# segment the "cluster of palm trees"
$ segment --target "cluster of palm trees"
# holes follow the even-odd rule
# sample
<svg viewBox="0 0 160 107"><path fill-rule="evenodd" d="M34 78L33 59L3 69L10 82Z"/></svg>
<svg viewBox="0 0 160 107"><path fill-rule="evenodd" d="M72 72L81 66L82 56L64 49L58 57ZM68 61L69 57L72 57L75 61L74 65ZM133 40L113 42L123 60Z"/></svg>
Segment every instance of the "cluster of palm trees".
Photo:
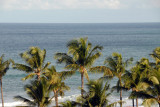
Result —
<svg viewBox="0 0 160 107"><path fill-rule="evenodd" d="M57 107L60 105L66 107L82 106L85 107L96 107L94 106L103 107L105 106L110 107L116 106L118 103L121 107L124 102L122 99L122 90L128 91L131 90L129 97L133 102L133 107L135 106L134 99L136 99L136 107L138 107L138 98L144 99L142 104L149 107L153 104L160 104L160 47L156 48L150 55L154 58L155 62L150 62L147 58L143 58L139 61L133 67L129 66L131 63L132 65L133 58L125 60L123 59L121 54L117 53L113 53L112 56L106 58L104 62L104 66L97 66L93 67L94 62L101 56L101 52L104 47L97 45L93 47L91 43L89 42L87 38L80 38L71 40L67 43L68 53L63 53L61 52L54 54L54 58L56 59L58 64L65 63L64 71L57 72L56 68L49 62L45 62L46 53L46 49L42 50L37 47L31 47L26 51L20 54L20 57L24 60L25 64L16 63L12 60L3 61L3 54L0 58L0 76L1 84L2 106L4 107L2 87L2 78L5 74L9 68L11 62L13 69L15 69L26 72L28 75L21 80L31 79L30 83L25 85L24 89L29 97L29 99L21 96L15 96L14 99L23 101L24 102L31 106L45 107L52 103L54 97L55 103ZM66 78L71 76L77 71L79 71L81 75L81 96L77 98L77 101L68 101L58 104L58 95L63 96L65 91L71 89L64 82ZM108 97L115 89L120 95L120 100L116 102L112 103L109 102ZM95 73L104 73L103 77L97 80L90 80L89 78L88 71ZM117 79L117 84L110 88L109 81L116 77ZM87 79L88 83L86 83L86 87L88 90L84 90L84 77ZM53 92L53 96L51 96L51 92ZM127 70L128 66L131 68Z"/></svg>

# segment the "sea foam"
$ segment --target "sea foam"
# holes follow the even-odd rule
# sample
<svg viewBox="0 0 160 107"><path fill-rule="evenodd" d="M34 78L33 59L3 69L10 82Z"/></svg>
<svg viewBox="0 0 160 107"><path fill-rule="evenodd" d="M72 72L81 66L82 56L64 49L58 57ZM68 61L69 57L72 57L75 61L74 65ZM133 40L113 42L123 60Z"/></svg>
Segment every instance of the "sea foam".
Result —
<svg viewBox="0 0 160 107"><path fill-rule="evenodd" d="M79 95L80 97L80 94L75 94L75 95L60 97L58 97L59 104L60 102L71 101L76 101L76 99ZM5 107L9 107L22 106L27 106L27 104L23 102L19 101L14 101L16 102L12 102L4 103L4 105ZM123 107L132 107L132 101L130 98L129 100L127 96L126 98L123 98L123 100L125 103L124 102ZM116 96L117 97L113 96L110 96L108 99L110 100L110 104L111 103L118 101L119 101L118 97ZM142 100L140 99L138 100L139 104L139 107L144 107L140 104L142 104ZM55 104L55 102L54 97L51 105L54 106ZM119 107L119 105L118 103L116 107ZM1 103L0 105L1 107Z"/></svg>
<svg viewBox="0 0 160 107"><path fill-rule="evenodd" d="M76 101L76 98L81 94L75 94L75 95L60 97L58 97L59 102L72 101ZM5 107L9 107L22 106L26 106L28 105L24 102L20 101L16 101L14 102L10 102L4 103L4 105ZM51 105L55 105L55 102L54 97ZM0 102L0 107L1 107L2 104Z"/></svg>

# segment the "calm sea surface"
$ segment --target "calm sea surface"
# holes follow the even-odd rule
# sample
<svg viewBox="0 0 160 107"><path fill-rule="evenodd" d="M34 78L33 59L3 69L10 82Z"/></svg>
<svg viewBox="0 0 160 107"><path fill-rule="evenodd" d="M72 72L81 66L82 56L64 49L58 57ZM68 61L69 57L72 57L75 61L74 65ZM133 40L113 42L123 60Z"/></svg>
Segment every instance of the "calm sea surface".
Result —
<svg viewBox="0 0 160 107"><path fill-rule="evenodd" d="M37 46L41 48L47 50L46 62L48 61L52 63L52 65L56 65L57 71L61 71L64 66L62 65L57 65L55 60L53 59L53 55L57 52L67 52L66 43L70 40L74 38L84 37L88 37L88 40L94 45L101 45L105 48L102 50L103 55L100 59L96 61L95 65L102 65L105 57L109 56L114 52L118 52L122 54L125 59L132 57L134 58L134 62L139 61L141 57L146 57L152 60L149 55L156 47L160 46L160 23L145 23L123 24L66 24L11 24L9 23L5 24L0 23L0 55L5 54L5 59L12 59L18 63L23 63L22 59L20 58L19 54L27 50L32 46ZM4 98L5 102L14 102L13 96L19 95L26 96L25 91L24 93L23 86L29 81L23 82L21 80L26 74L21 71L14 70L11 68L3 79L3 84ZM75 75L65 81L71 87L71 91L66 92L66 96L77 94L80 94L80 90L78 88L80 85L80 74L76 73ZM115 91L111 98L115 99L119 99L119 95ZM102 75L89 74L90 78L94 79L99 77ZM127 98L128 93L124 92L124 98ZM116 80L112 81L111 80L112 86L116 83Z"/></svg>

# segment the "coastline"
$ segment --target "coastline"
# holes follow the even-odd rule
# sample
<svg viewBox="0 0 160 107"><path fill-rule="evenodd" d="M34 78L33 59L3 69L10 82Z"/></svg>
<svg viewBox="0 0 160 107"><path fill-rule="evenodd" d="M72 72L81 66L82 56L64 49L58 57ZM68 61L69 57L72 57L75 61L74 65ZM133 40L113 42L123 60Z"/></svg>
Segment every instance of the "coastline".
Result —
<svg viewBox="0 0 160 107"><path fill-rule="evenodd" d="M76 98L81 94L77 94L69 96L58 97L59 101L60 104L60 102L71 101L76 101ZM28 105L24 102L18 101L13 101L15 102L10 102L4 103L4 106L7 107L11 107L22 106L26 106ZM125 98L124 96L123 101L125 101L125 104L124 102L123 107L133 107L132 104L132 100L127 98L128 97ZM114 97L116 96L111 96L107 99L109 99L110 103L117 101L119 101L119 100L118 96ZM139 99L139 105L137 106L141 107L145 107L141 105L142 101L143 100ZM55 104L54 100L53 98L51 105L49 106L54 106ZM119 107L118 103L116 107ZM1 102L0 104L1 106Z"/></svg>

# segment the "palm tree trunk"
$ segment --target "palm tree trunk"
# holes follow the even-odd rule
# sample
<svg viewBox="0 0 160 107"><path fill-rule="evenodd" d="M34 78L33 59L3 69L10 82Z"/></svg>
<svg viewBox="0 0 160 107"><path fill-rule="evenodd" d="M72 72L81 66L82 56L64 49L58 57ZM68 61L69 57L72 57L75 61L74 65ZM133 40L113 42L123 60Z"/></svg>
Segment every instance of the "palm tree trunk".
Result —
<svg viewBox="0 0 160 107"><path fill-rule="evenodd" d="M53 91L54 93L55 99L56 107L58 107L58 92L57 91Z"/></svg>
<svg viewBox="0 0 160 107"><path fill-rule="evenodd" d="M138 107L138 98L136 98L136 107Z"/></svg>
<svg viewBox="0 0 160 107"><path fill-rule="evenodd" d="M134 107L134 97L132 100L133 106ZM132 87L132 93L134 89Z"/></svg>
<svg viewBox="0 0 160 107"><path fill-rule="evenodd" d="M134 107L134 97L132 100L133 106Z"/></svg>
<svg viewBox="0 0 160 107"><path fill-rule="evenodd" d="M84 77L84 72L81 72L81 95L83 98L83 92L84 84L83 75Z"/></svg>
<svg viewBox="0 0 160 107"><path fill-rule="evenodd" d="M121 103L120 101L120 107L122 107L122 88L120 91L120 99Z"/></svg>
<svg viewBox="0 0 160 107"><path fill-rule="evenodd" d="M2 83L2 79L0 79L1 83L1 95L2 103L2 107L4 107L4 101L3 96Z"/></svg>

